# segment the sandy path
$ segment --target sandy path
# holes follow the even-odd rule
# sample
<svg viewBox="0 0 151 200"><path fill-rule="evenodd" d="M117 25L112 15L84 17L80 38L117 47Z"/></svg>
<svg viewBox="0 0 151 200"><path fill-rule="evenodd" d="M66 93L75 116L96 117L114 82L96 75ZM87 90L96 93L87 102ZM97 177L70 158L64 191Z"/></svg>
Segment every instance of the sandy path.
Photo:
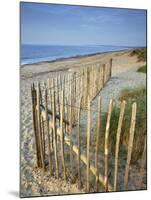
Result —
<svg viewBox="0 0 151 200"><path fill-rule="evenodd" d="M35 65L31 65L25 66L21 68L21 93L20 91L21 99L21 149L21 196L35 196L45 194L77 193L84 191L79 191L76 184L68 184L61 180L58 181L54 179L48 180L47 174L44 179L44 184L40 178L40 172L37 172L37 169L34 168L35 164L35 147L33 135L32 123L31 100L30 87L31 83L40 80L46 80L49 76L54 76L57 72L53 72L51 71L61 70L59 73L70 68L77 68L88 63L102 61L109 58L113 57L113 68L112 77L110 81L106 84L105 88L101 91L101 95L103 100L103 110L107 109L109 99L112 98L117 99L120 92L123 88L128 87L136 87L140 85L145 85L146 77L144 74L136 72L137 68L145 63L137 63L135 57L128 57L129 53L122 52L118 53L114 52L115 53L97 55L88 57L77 58L67 59L63 61L52 62L50 63L43 63ZM96 109L96 105L97 97L92 106ZM96 115L93 115L93 118L96 118Z"/></svg>

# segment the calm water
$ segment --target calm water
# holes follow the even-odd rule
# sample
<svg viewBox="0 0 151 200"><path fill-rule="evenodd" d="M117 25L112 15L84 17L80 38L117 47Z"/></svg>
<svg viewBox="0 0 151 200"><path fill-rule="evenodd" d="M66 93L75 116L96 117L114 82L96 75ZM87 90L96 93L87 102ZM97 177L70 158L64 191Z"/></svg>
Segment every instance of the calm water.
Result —
<svg viewBox="0 0 151 200"><path fill-rule="evenodd" d="M99 46L72 46L54 45L22 45L21 48L21 63L22 65L25 64L37 63L43 61L50 61L59 59L72 57L74 56L91 54L105 52L116 51L125 49L129 49L125 47L109 46L97 45Z"/></svg>

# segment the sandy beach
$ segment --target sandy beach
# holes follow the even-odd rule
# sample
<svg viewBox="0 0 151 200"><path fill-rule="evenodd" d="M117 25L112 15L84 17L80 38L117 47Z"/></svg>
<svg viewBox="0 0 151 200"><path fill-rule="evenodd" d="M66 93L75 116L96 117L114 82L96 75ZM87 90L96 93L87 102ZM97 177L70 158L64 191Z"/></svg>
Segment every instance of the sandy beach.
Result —
<svg viewBox="0 0 151 200"><path fill-rule="evenodd" d="M137 72L137 69L145 64L145 62L138 62L136 56L130 57L130 51L121 51L119 52L115 52L98 54L90 56L83 56L74 58L64 59L59 61L49 62L45 62L34 64L25 65L21 66L20 73L21 80L20 81L20 96L21 114L20 118L21 122L20 136L21 144L20 142L21 154L20 158L21 174L21 196L37 196L47 194L51 195L62 194L79 193L83 193L85 190L79 190L76 182L73 184L67 183L61 179L57 180L53 177L51 178L46 174L43 180L41 180L40 170L36 168L35 146L32 122L31 92L30 89L32 83L38 81L46 80L50 77L52 77L58 74L65 73L69 70L77 70L81 67L88 64L95 63L99 62L103 64L103 62L111 58L113 59L112 74L111 79L107 82L105 86L100 92L102 99L102 107L103 111L107 111L109 101L112 97L117 102L121 91L125 88L135 88L146 85L146 74ZM137 189L137 175L134 181L136 182L129 186L132 189L130 190ZM138 172L137 168L131 176L130 179L135 176ZM93 107L96 108L97 97L93 103ZM95 114L92 118L96 118Z"/></svg>

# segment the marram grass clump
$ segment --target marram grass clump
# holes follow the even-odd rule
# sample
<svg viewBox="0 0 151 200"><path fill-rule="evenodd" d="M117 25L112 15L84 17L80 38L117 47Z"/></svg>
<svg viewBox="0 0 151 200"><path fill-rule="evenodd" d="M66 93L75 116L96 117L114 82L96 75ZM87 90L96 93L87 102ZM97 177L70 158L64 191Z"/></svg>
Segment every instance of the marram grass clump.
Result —
<svg viewBox="0 0 151 200"><path fill-rule="evenodd" d="M129 136L131 117L132 107L132 103L135 102L137 103L137 108L136 123L134 139L133 148L132 158L132 162L136 162L141 156L143 151L144 139L145 136L147 131L146 128L146 89L147 88L143 87L142 88L132 89L126 88L128 89L123 90L119 99L120 101L125 100L126 100L126 104L124 117L122 126L121 135L120 145L120 149L123 153L127 151ZM109 152L113 155L115 155L116 135L117 130L120 111L120 109L118 106L114 106L112 111L110 127L109 140ZM107 117L107 113L106 113L102 116L101 123L101 135L100 147L102 151L104 147L104 136L106 124Z"/></svg>
<svg viewBox="0 0 151 200"><path fill-rule="evenodd" d="M130 56L137 56L138 62L142 61L146 61L147 59L147 48L137 48L139 49L134 49L130 54Z"/></svg>
<svg viewBox="0 0 151 200"><path fill-rule="evenodd" d="M147 73L147 65L145 65L141 67L136 71L138 72Z"/></svg>

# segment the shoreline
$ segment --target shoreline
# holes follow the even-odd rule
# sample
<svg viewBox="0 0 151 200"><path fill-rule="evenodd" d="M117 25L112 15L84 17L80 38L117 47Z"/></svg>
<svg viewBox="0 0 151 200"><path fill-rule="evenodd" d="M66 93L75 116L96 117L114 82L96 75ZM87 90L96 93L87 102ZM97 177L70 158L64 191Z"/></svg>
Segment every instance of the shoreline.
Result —
<svg viewBox="0 0 151 200"><path fill-rule="evenodd" d="M25 64L21 64L21 59L20 62L20 66L23 67L21 68L26 67L30 65L38 65L46 63L52 63L60 61L64 61L68 59L72 59L81 58L89 57L99 55L106 54L122 52L126 52L131 51L139 48L131 48L129 49L116 50L114 51L115 50L111 51L101 52L86 54L82 55L78 55L67 57L65 57L57 58L53 60L41 61L30 63Z"/></svg>
<svg viewBox="0 0 151 200"><path fill-rule="evenodd" d="M123 54L128 54L133 50L121 50L119 51L115 51L103 53L98 53L87 55L78 56L67 58L57 60L53 61L40 62L35 64L31 64L25 65L20 67L20 70L21 80L30 78L39 77L39 79L46 76L48 77L54 73L62 73L69 70L75 70L82 66L85 66L91 64L98 63L103 64L109 61L110 58L114 58L113 59Z"/></svg>

